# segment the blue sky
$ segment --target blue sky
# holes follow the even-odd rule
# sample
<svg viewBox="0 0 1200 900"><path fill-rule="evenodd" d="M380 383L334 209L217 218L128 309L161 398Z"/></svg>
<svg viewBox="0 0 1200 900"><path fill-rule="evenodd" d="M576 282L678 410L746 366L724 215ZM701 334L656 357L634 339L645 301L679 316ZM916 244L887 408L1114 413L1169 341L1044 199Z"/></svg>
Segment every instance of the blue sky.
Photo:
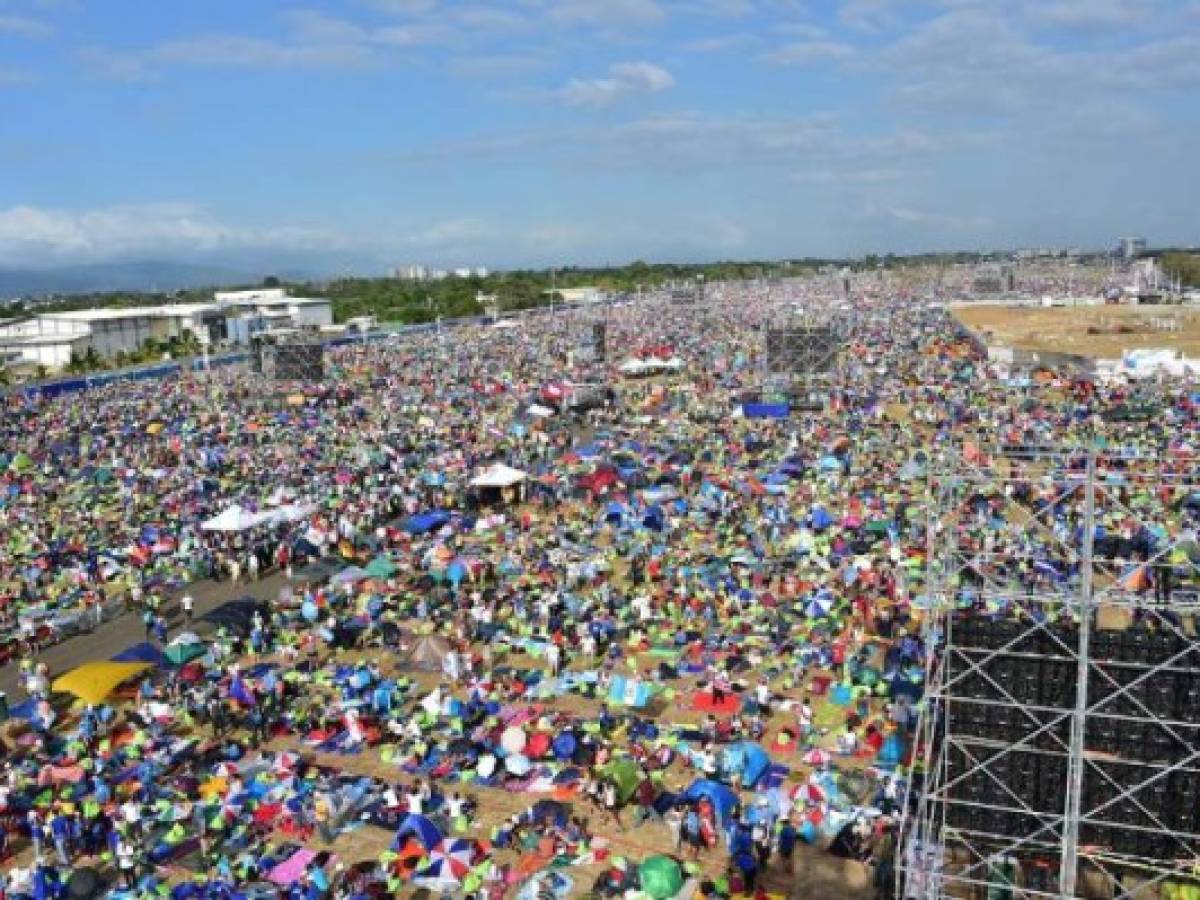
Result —
<svg viewBox="0 0 1200 900"><path fill-rule="evenodd" d="M168 0L0 0L0 265L36 266L123 259L204 260L367 270L411 262L508 266L683 259L784 257L1045 245L1106 246L1123 233L1145 234L1156 245L1200 242L1200 0L326 0Z"/></svg>

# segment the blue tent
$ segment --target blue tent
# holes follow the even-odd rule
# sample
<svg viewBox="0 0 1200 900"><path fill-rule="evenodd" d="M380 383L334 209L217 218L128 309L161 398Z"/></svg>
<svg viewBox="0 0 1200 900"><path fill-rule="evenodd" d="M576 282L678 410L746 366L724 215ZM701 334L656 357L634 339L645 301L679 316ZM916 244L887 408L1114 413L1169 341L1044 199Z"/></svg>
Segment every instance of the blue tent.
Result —
<svg viewBox="0 0 1200 900"><path fill-rule="evenodd" d="M740 781L743 787L753 788L767 771L770 766L770 759L768 755L758 744L748 741L733 745L740 757L740 767L737 771L740 777Z"/></svg>
<svg viewBox="0 0 1200 900"><path fill-rule="evenodd" d="M817 506L812 509L811 514L812 527L817 531L821 531L833 524L833 520L829 513L822 506Z"/></svg>
<svg viewBox="0 0 1200 900"><path fill-rule="evenodd" d="M124 662L141 662L148 663L156 667L165 665L166 659L163 653L153 644L146 642L142 642L129 647L117 655L112 657L111 661Z"/></svg>
<svg viewBox="0 0 1200 900"><path fill-rule="evenodd" d="M648 508L645 513L643 519L643 525L647 528L657 531L662 531L665 527L665 514L661 506L656 505Z"/></svg>
<svg viewBox="0 0 1200 900"><path fill-rule="evenodd" d="M736 794L728 787L717 782L705 779L698 779L690 785L683 795L684 800L688 802L696 802L702 799L706 799L711 803L722 828L726 828L732 819L738 803Z"/></svg>
<svg viewBox="0 0 1200 900"><path fill-rule="evenodd" d="M415 814L409 814L401 821L394 838L392 846L393 850L401 849L408 837L413 836L428 850L433 850L443 839L442 833L430 819L424 816Z"/></svg>
<svg viewBox="0 0 1200 900"><path fill-rule="evenodd" d="M552 743L552 750L556 759L564 762L572 759L578 747L578 741L575 735L570 732L562 732L556 737Z"/></svg>
<svg viewBox="0 0 1200 900"><path fill-rule="evenodd" d="M747 418L758 418L785 419L790 415L790 408L788 404L755 403L747 403L742 406L743 415Z"/></svg>
<svg viewBox="0 0 1200 900"><path fill-rule="evenodd" d="M403 529L410 534L425 534L433 531L443 526L450 521L450 513L440 510L431 510L411 516L403 523Z"/></svg>
<svg viewBox="0 0 1200 900"><path fill-rule="evenodd" d="M621 503L614 501L608 504L605 515L605 521L618 525L622 522L625 510Z"/></svg>

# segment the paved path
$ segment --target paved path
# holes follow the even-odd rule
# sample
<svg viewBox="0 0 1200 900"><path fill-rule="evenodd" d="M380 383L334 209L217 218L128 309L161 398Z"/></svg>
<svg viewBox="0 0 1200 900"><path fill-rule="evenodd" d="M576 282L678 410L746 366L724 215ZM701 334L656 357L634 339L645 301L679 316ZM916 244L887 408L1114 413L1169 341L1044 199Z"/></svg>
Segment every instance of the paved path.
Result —
<svg viewBox="0 0 1200 900"><path fill-rule="evenodd" d="M128 612L103 624L93 632L72 637L41 652L36 658L49 666L52 678L84 662L109 659L131 645L145 640L143 625L139 614ZM197 617L226 601L249 595L272 602L276 600L280 588L286 583L282 574L278 573L258 581L235 586L227 582L202 581L189 586L188 591L195 600L195 613ZM26 694L18 679L18 663L14 661L0 669L0 690L6 694L11 705L24 701ZM178 605L180 593L168 600L165 610L172 635L184 629Z"/></svg>

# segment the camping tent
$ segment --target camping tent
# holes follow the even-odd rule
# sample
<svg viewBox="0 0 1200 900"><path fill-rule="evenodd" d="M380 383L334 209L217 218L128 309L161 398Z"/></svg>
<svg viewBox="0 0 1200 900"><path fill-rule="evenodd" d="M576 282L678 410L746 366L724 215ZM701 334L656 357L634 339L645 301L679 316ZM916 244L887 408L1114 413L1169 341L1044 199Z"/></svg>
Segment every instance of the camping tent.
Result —
<svg viewBox="0 0 1200 900"><path fill-rule="evenodd" d="M715 781L704 779L698 779L692 783L684 793L683 798L689 802L695 802L706 798L712 805L719 822L724 827L730 822L738 803L737 795L728 787Z"/></svg>
<svg viewBox="0 0 1200 900"><path fill-rule="evenodd" d="M52 684L52 691L71 694L89 704L96 705L102 703L119 684L153 667L147 662L128 662L96 661L84 664L58 677Z"/></svg>
<svg viewBox="0 0 1200 900"><path fill-rule="evenodd" d="M603 775L616 786L619 801L624 804L632 798L643 778L642 773L637 763L632 759L627 757L615 760L603 768Z"/></svg>
<svg viewBox="0 0 1200 900"><path fill-rule="evenodd" d="M648 858L641 864L638 871L641 890L656 900L663 900L677 896L682 888L683 880L681 868L676 860L664 855L656 855Z"/></svg>
<svg viewBox="0 0 1200 900"><path fill-rule="evenodd" d="M727 748L725 752L725 766L731 774L737 775L742 786L749 788L755 786L767 771L770 765L770 757L758 744L748 741L742 741Z"/></svg>
<svg viewBox="0 0 1200 900"><path fill-rule="evenodd" d="M413 836L424 846L426 850L431 850L439 845L443 839L442 833L432 821L424 816L416 814L409 814L401 822L398 828L393 841L393 849L398 849L403 846L408 837Z"/></svg>
<svg viewBox="0 0 1200 900"><path fill-rule="evenodd" d="M451 648L448 643L443 637L433 636L423 636L417 642L401 665L402 669L430 672L441 672L444 658Z"/></svg>

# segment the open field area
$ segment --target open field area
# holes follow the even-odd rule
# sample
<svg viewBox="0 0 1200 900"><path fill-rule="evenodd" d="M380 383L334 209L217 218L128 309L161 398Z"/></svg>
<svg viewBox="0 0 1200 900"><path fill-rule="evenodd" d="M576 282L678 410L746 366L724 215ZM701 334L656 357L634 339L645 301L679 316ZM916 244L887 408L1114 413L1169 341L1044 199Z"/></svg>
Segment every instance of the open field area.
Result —
<svg viewBox="0 0 1200 900"><path fill-rule="evenodd" d="M1137 307L1117 306L1040 308L993 305L972 305L952 308L954 316L988 343L996 343L1022 350L1070 353L1096 358L1119 358L1124 351L1141 348L1174 348L1189 356L1200 355L1200 311L1175 307Z"/></svg>

